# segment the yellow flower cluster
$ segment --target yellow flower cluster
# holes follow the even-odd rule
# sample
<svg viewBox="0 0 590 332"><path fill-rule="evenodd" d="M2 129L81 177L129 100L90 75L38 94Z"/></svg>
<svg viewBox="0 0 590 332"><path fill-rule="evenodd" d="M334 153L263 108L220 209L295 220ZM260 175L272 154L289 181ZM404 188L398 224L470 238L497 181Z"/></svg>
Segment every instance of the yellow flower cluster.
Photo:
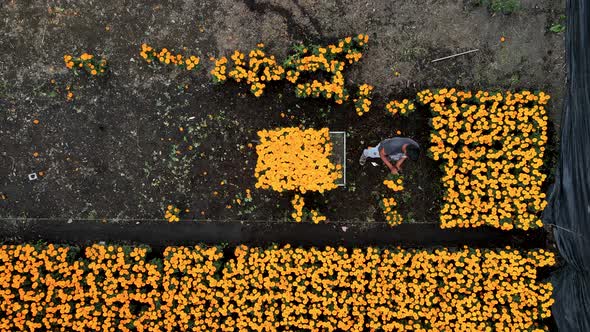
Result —
<svg viewBox="0 0 590 332"><path fill-rule="evenodd" d="M350 97L344 86L344 77L343 72L347 63L350 64L357 62L361 59L362 55L361 51L368 42L369 37L365 34L360 34L354 37L348 37L338 40L335 44L331 44L327 46L298 46L294 48L295 52L286 59L284 66L287 71L287 80L294 84L298 82L299 78L307 73L323 72L329 79L325 81L320 81L315 79L310 82L297 83L295 92L298 97L323 97L327 99L333 99L337 104L341 104Z"/></svg>
<svg viewBox="0 0 590 332"><path fill-rule="evenodd" d="M403 99L401 102L396 100L391 101L386 104L386 108L387 112L391 115L394 115L399 114L403 116L406 116L410 114L415 111L415 104L407 99Z"/></svg>
<svg viewBox="0 0 590 332"><path fill-rule="evenodd" d="M442 180L446 192L441 213L441 227L473 227L488 225L505 230L516 228L525 230L543 226L538 214L546 207L545 193L540 189L546 177L541 171L547 138L547 114L545 106L550 96L542 92L534 93L528 91L497 93L479 91L475 93L450 89L443 89L436 92L425 90L418 94L419 102L430 107L433 114L430 152L435 160L442 160L445 174Z"/></svg>
<svg viewBox="0 0 590 332"><path fill-rule="evenodd" d="M179 217L180 209L172 205L168 205L165 214L165 219L169 222L177 222L181 219Z"/></svg>
<svg viewBox="0 0 590 332"><path fill-rule="evenodd" d="M226 56L219 59L211 58L216 63L211 73L215 82L224 82L228 77L233 79L237 82L245 81L250 87L250 91L257 97L261 96L263 92L267 82L278 81L284 79L285 75L285 70L276 60L274 55L267 56L263 49L264 44L258 44L256 48L250 51L248 55L248 62L245 61L245 54L236 50L230 58L232 62L231 70L228 72L228 62Z"/></svg>
<svg viewBox="0 0 590 332"><path fill-rule="evenodd" d="M303 196L299 195L300 194L295 194L293 199L290 201L295 211L290 215L296 222L300 222L309 219L315 224L322 222L327 220L327 218L319 213L319 211L313 209L311 210L304 209L305 204Z"/></svg>
<svg viewBox="0 0 590 332"><path fill-rule="evenodd" d="M465 249L457 251L441 250L426 251L382 250L373 248L348 250L343 248L309 249L295 249L287 247L262 250L258 248L237 247L236 258L227 264L223 274L224 280L241 282L225 294L238 302L230 312L237 327L259 328L263 330L321 330L368 331L375 330L394 331L405 330L428 331L473 331L496 330L525 331L537 328L546 329L539 323L550 314L552 285L548 283L536 283L536 268L556 263L553 254L542 251L523 253L507 249L498 251ZM248 311L239 307L247 304Z"/></svg>
<svg viewBox="0 0 590 332"><path fill-rule="evenodd" d="M67 54L63 57L65 65L68 69L75 71L81 69L85 71L89 74L93 76L101 76L106 75L107 67L107 63L106 59L100 58L87 53L83 53L80 57L75 57Z"/></svg>
<svg viewBox="0 0 590 332"><path fill-rule="evenodd" d="M403 222L403 218L399 212L395 208L397 205L395 198L391 197L387 198L383 197L379 204L385 216L386 222L391 226L395 226L400 224ZM397 175L389 174L383 183L387 188L395 192L401 191L404 189L403 184L403 175Z"/></svg>
<svg viewBox="0 0 590 332"><path fill-rule="evenodd" d="M148 248L93 245L84 252L85 259L74 259L76 251L71 248L54 246L38 247L28 245L0 246L0 281L3 290L0 300L3 314L0 323L0 331L138 331L179 330L189 330L193 326L206 324L206 311L211 310L198 305L205 302L211 289L206 280L217 271L222 253L216 248L166 248L163 264L158 261L146 262Z"/></svg>
<svg viewBox="0 0 590 332"><path fill-rule="evenodd" d="M295 211L291 214L292 218L297 222L301 222L303 220L304 214L304 204L305 206L304 200L302 196L298 194L295 194L294 197L291 202L293 207Z"/></svg>
<svg viewBox="0 0 590 332"><path fill-rule="evenodd" d="M212 58L209 59L214 62L215 65L213 70L211 72L212 77L213 75L213 80L217 83L225 82L227 79L227 59L226 57L222 57L218 59Z"/></svg>
<svg viewBox="0 0 590 332"><path fill-rule="evenodd" d="M256 148L258 159L255 169L256 188L271 189L281 192L287 190L297 191L304 194L308 191L316 191L321 193L338 187L335 183L341 176L341 166L333 164L329 159L332 149L328 129L324 128L319 130L311 129L304 130L294 127L264 130L258 132L260 143Z"/></svg>
<svg viewBox="0 0 590 332"><path fill-rule="evenodd" d="M320 214L320 212L316 210L311 210L310 212L310 216L313 223L316 224L327 220L327 219L324 215Z"/></svg>
<svg viewBox="0 0 590 332"><path fill-rule="evenodd" d="M389 174L387 178L383 181L383 184L388 188L395 192L401 191L404 189L403 184L403 176L399 175L397 175Z"/></svg>
<svg viewBox="0 0 590 332"><path fill-rule="evenodd" d="M391 226L395 226L400 224L403 222L403 218L399 212L395 208L397 205L397 203L393 197L387 198L382 198L380 202L380 206L383 211L387 223Z"/></svg>
<svg viewBox="0 0 590 332"><path fill-rule="evenodd" d="M273 55L268 56L263 49L264 45L260 44L248 53L248 62L244 53L237 50L230 56L231 66L225 56L217 59L212 56L211 60L215 62L211 74L215 82L225 82L228 77L239 83L243 81L250 86L251 92L257 97L261 96L268 82L277 81L285 79L292 84L296 84L295 92L298 97L322 97L333 100L340 105L350 97L344 86L344 77L343 72L347 63L351 64L359 61L362 56L361 51L368 41L368 35L360 34L354 37L347 37L327 46L296 46L293 53L285 61L283 65L279 64ZM311 72L328 76L328 80L320 81L316 79L302 83L297 83L303 77L307 78Z"/></svg>
<svg viewBox="0 0 590 332"><path fill-rule="evenodd" d="M7 331L229 331L243 330L272 331L296 330L395 331L405 330L424 331L547 331L542 321L551 315L553 285L537 281L537 269L555 264L554 254L541 250L522 252L510 249L490 250L483 249L431 250L316 248L306 249L276 246L268 249L240 246L235 249L235 257L224 261L222 251L214 247L167 247L162 258L146 261L149 248L93 245L77 258L75 248L53 246L3 245L0 249L0 311L0 331Z"/></svg>
<svg viewBox="0 0 590 332"><path fill-rule="evenodd" d="M184 57L180 54L172 54L167 48L163 48L159 51L148 45L144 43L141 46L140 56L148 63L156 62L157 61L162 64L171 64L176 66L182 69L185 69L189 71L195 69L195 70L199 68L200 58L196 56L191 55Z"/></svg>
<svg viewBox="0 0 590 332"><path fill-rule="evenodd" d="M365 113L369 112L371 103L371 95L374 88L373 86L367 84L363 84L359 86L358 95L356 99L354 99L355 109L358 115L361 116Z"/></svg>

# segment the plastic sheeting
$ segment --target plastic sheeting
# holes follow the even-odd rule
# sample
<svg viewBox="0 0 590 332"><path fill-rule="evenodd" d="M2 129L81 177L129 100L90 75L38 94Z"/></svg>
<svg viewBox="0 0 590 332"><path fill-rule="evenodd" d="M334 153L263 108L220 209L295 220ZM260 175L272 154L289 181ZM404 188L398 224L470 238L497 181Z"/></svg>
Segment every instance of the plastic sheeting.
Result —
<svg viewBox="0 0 590 332"><path fill-rule="evenodd" d="M567 0L566 56L568 64L567 96L564 111L562 116L560 154L555 181L549 194L549 204L544 216L545 223L552 225L557 246L565 262L565 267L553 275L552 280L555 289L554 293L555 301L553 312L559 331L590 331L590 0Z"/></svg>

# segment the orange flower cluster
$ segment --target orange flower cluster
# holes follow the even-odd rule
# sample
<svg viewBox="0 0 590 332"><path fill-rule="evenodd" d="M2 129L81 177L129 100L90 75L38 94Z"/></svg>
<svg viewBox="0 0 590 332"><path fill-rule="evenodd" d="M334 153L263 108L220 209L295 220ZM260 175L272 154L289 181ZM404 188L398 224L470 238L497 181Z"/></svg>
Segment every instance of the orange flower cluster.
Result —
<svg viewBox="0 0 590 332"><path fill-rule="evenodd" d="M217 331L258 330L273 331L296 330L396 331L403 330L428 331L482 331L486 330L511 331L548 330L541 322L550 315L552 284L537 282L537 268L555 264L554 254L541 250L521 252L508 248L501 250L460 249L412 250L371 248L349 250L344 248L306 249L276 246L268 249L240 246L235 249L235 257L224 261L222 251L214 247L170 247L165 249L163 259L145 260L150 248L92 245L77 259L75 248L53 246L3 245L0 249L0 313L0 331Z"/></svg>
<svg viewBox="0 0 590 332"><path fill-rule="evenodd" d="M298 97L323 97L327 99L333 99L337 104L341 104L349 98L348 92L344 86L344 77L343 72L347 64L351 64L359 61L362 56L362 50L368 42L369 37L365 34L360 34L354 37L348 37L338 40L335 44L331 44L325 47L321 46L298 46L294 48L295 52L286 59L284 66L287 71L287 79L294 84L298 82L301 76L305 76L306 73L311 73L322 72L329 76L329 80L321 81L314 79L310 82L301 83L297 84L295 92Z"/></svg>
<svg viewBox="0 0 590 332"><path fill-rule="evenodd" d="M172 205L168 205L165 214L165 219L169 222L177 222L181 219L179 217L180 209Z"/></svg>
<svg viewBox="0 0 590 332"><path fill-rule="evenodd" d="M536 268L554 264L554 255L543 250L523 253L512 250L479 250L465 249L457 251L441 250L428 251L382 250L373 248L349 250L343 248L309 249L295 249L287 247L264 250L257 248L237 247L236 258L227 264L222 277L229 282L240 280L239 285L225 293L230 299L238 299L235 308L229 311L237 327L259 328L265 330L329 330L362 331L373 330L396 331L400 330L433 331L447 330L468 331L492 329L497 330L524 331L541 327L539 322L550 315L552 285L548 283L536 283ZM248 310L242 309L248 303Z"/></svg>
<svg viewBox="0 0 590 332"><path fill-rule="evenodd" d="M383 182L384 185L388 188L395 192L401 191L404 189L403 184L403 177L404 176L400 175L389 174L385 180Z"/></svg>
<svg viewBox="0 0 590 332"><path fill-rule="evenodd" d="M292 218L297 222L301 222L303 220L304 212L304 207L305 203L303 198L300 194L295 194L293 199L291 201L293 207L295 211L291 214Z"/></svg>
<svg viewBox="0 0 590 332"><path fill-rule="evenodd" d="M309 218L315 225L319 223L327 220L327 218L319 213L319 211L315 210L310 210L304 209L305 204L303 196L299 195L300 194L295 194L293 200L292 198L291 203L295 211L290 215L296 222L300 222L305 220Z"/></svg>
<svg viewBox="0 0 590 332"><path fill-rule="evenodd" d="M545 106L550 96L542 92L534 93L528 91L499 93L458 91L454 89L443 89L436 92L425 90L418 94L419 102L430 107L433 114L430 152L435 160L442 160L445 174L442 180L446 192L441 213L441 227L477 227L485 224L506 230L516 228L525 230L543 226L538 214L547 204L541 186L546 177L541 171L547 138L547 114Z"/></svg>
<svg viewBox="0 0 590 332"><path fill-rule="evenodd" d="M407 116L413 112L415 111L415 104L407 99L403 99L401 102L396 100L391 101L386 104L386 108L387 112L391 115L394 115L399 114L403 116Z"/></svg>
<svg viewBox="0 0 590 332"><path fill-rule="evenodd" d="M159 51L148 45L144 43L141 46L140 56L148 63L156 62L156 61L162 64L171 64L183 69L190 71L194 69L198 69L200 64L200 58L196 56L192 55L186 56L184 57L180 54L172 54L167 48L163 48Z"/></svg>
<svg viewBox="0 0 590 332"><path fill-rule="evenodd" d="M66 96L66 100L68 101L72 101L74 98L74 94L71 90L71 86L69 85L67 85L66 88L67 93Z"/></svg>
<svg viewBox="0 0 590 332"><path fill-rule="evenodd" d="M106 59L100 58L87 53L83 53L80 57L74 57L71 55L66 54L63 58L66 67L71 70L75 72L80 69L84 70L89 74L93 76L101 76L106 75L107 68L108 68Z"/></svg>
<svg viewBox="0 0 590 332"><path fill-rule="evenodd" d="M355 104L355 109L358 115L361 116L365 113L369 112L371 103L371 95L374 88L373 86L366 84L362 84L359 88L357 98L353 100Z"/></svg>
<svg viewBox="0 0 590 332"><path fill-rule="evenodd" d="M380 206L383 211L387 223L391 226L395 226L400 224L403 222L403 218L399 212L394 208L398 205L396 201L393 197L387 198L383 197L380 202ZM397 175L389 174L383 183L387 188L395 192L398 192L404 190L403 183L403 175Z"/></svg>
<svg viewBox="0 0 590 332"><path fill-rule="evenodd" d="M393 197L387 198L382 198L379 204L385 216L386 222L391 226L395 226L400 224L403 222L403 218L399 212L395 208L397 205L397 203Z"/></svg>
<svg viewBox="0 0 590 332"><path fill-rule="evenodd" d="M233 79L237 82L245 81L250 87L250 91L257 97L261 96L263 92L267 82L278 81L284 79L285 75L285 70L276 60L274 55L267 56L263 49L265 44L259 43L257 47L249 52L248 57L248 61L245 60L245 54L236 50L230 58L232 61L231 71L227 72L229 66L226 56L219 59L211 58L212 61L215 61L215 66L211 72L215 82L224 82L228 77Z"/></svg>
<svg viewBox="0 0 590 332"><path fill-rule="evenodd" d="M167 248L164 253L164 261L145 262L149 248L94 245L87 248L84 254L85 259L75 259L76 249L51 245L44 247L35 247L30 245L0 246L0 281L2 285L0 331L136 331L189 330L197 324L204 326L208 309L198 303L207 303L209 288L206 280L218 270L222 253L216 248Z"/></svg>
<svg viewBox="0 0 590 332"><path fill-rule="evenodd" d="M318 224L319 223L327 220L327 217L323 216L325 215L320 214L320 212L316 210L311 210L310 213L311 220L314 224Z"/></svg>
<svg viewBox="0 0 590 332"><path fill-rule="evenodd" d="M294 127L264 130L258 132L260 143L256 148L258 158L254 174L257 179L256 188L271 189L281 192L287 190L297 191L304 194L308 191L316 191L321 193L337 188L336 182L341 176L341 166L333 164L329 159L332 149L328 129L324 128L319 130L311 129L304 130Z"/></svg>
<svg viewBox="0 0 590 332"><path fill-rule="evenodd" d="M286 59L283 65L279 64L273 55L268 56L263 49L264 45L260 44L248 53L248 62L245 58L245 54L237 50L230 56L231 65L225 56L217 59L212 56L211 60L215 62L211 74L215 82L225 82L228 77L239 83L243 81L250 86L250 91L257 97L261 96L268 82L277 81L285 79L293 84L297 84L295 92L298 97L322 97L333 100L340 105L350 97L344 86L344 78L343 71L347 64L358 62L362 56L362 50L368 41L368 35L360 34L358 36L343 38L336 43L325 46L296 46L293 53ZM307 77L309 73L316 74L322 72L328 75L329 80L321 81L315 79L310 82L298 83L302 77Z"/></svg>
<svg viewBox="0 0 590 332"><path fill-rule="evenodd" d="M213 75L213 80L217 83L225 82L227 79L227 59L226 57L222 57L218 59L211 57L210 59L212 62L213 60L215 65L213 70L211 72L212 77Z"/></svg>

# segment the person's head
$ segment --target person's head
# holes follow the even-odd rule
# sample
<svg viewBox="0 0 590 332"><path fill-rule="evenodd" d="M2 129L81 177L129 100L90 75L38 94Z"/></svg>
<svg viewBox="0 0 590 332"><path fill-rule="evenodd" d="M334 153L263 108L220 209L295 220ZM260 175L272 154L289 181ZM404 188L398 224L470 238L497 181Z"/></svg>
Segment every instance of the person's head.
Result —
<svg viewBox="0 0 590 332"><path fill-rule="evenodd" d="M407 150L405 152L408 157L409 158L414 161L418 160L420 153L420 147L413 145L407 145L405 150Z"/></svg>

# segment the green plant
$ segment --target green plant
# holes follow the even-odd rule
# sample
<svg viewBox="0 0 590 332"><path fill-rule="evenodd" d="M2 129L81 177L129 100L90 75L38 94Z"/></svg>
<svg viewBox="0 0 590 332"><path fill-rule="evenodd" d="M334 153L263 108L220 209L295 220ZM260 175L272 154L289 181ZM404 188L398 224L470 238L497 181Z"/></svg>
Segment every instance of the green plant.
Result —
<svg viewBox="0 0 590 332"><path fill-rule="evenodd" d="M560 33L565 31L566 30L566 26L563 24L566 18L566 16L564 15L560 15L559 20L553 24L552 25L548 30L554 33Z"/></svg>
<svg viewBox="0 0 590 332"><path fill-rule="evenodd" d="M549 30L552 32L556 33L560 33L565 31L566 27L563 25L559 23L556 23L551 26Z"/></svg>
<svg viewBox="0 0 590 332"><path fill-rule="evenodd" d="M521 6L520 0L480 0L480 4L487 6L490 11L494 13L510 14L520 10Z"/></svg>

